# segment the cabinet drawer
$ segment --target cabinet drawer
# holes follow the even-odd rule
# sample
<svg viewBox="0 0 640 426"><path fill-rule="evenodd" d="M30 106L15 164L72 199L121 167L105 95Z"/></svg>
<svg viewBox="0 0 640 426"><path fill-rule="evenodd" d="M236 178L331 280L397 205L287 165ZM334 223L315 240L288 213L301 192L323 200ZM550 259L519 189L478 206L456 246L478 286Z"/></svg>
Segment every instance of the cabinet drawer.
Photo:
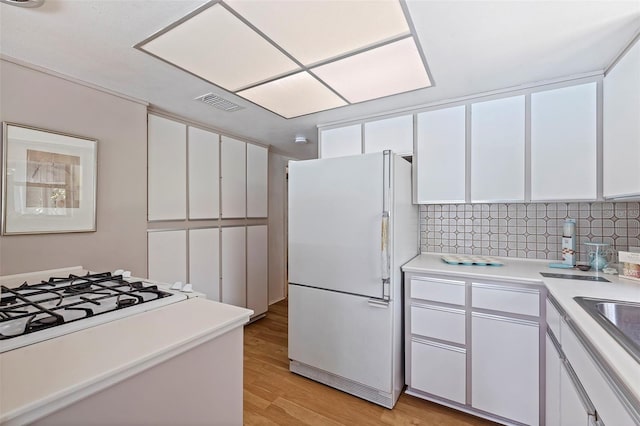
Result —
<svg viewBox="0 0 640 426"><path fill-rule="evenodd" d="M472 306L475 308L480 308L492 310L534 316L538 317L540 313L539 304L539 291L535 289L522 288L518 287L508 287L492 284L472 283Z"/></svg>
<svg viewBox="0 0 640 426"><path fill-rule="evenodd" d="M459 305L465 305L465 281L458 281L441 279L426 277L412 277L411 281L410 296L412 298Z"/></svg>
<svg viewBox="0 0 640 426"><path fill-rule="evenodd" d="M561 341L560 326L561 316L560 314L551 301L548 298L546 301L546 312L547 324L550 329L555 337L559 342Z"/></svg>
<svg viewBox="0 0 640 426"><path fill-rule="evenodd" d="M444 340L461 344L465 344L465 312L462 310L432 306L411 306L411 333L427 337Z"/></svg>
<svg viewBox="0 0 640 426"><path fill-rule="evenodd" d="M464 404L466 392L466 354L464 349L434 343L412 340L411 345L411 371L408 383L411 388Z"/></svg>

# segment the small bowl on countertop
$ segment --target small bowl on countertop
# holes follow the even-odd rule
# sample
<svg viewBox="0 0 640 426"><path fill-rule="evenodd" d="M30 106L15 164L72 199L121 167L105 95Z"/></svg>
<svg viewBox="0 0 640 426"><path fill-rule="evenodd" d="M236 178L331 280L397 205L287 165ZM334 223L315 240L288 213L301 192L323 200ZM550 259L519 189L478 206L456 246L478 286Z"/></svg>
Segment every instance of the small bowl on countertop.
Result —
<svg viewBox="0 0 640 426"><path fill-rule="evenodd" d="M576 268L582 271L589 271L591 268L592 267L588 264L578 264L577 263Z"/></svg>

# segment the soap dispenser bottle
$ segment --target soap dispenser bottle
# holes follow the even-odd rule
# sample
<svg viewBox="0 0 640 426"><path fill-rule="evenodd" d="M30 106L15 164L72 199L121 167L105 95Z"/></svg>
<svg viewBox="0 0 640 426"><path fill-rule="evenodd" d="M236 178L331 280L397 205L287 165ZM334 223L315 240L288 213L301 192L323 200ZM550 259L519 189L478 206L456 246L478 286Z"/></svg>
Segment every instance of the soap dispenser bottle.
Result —
<svg viewBox="0 0 640 426"><path fill-rule="evenodd" d="M569 266L574 267L576 263L576 223L575 219L566 219L563 226L562 247L562 263Z"/></svg>

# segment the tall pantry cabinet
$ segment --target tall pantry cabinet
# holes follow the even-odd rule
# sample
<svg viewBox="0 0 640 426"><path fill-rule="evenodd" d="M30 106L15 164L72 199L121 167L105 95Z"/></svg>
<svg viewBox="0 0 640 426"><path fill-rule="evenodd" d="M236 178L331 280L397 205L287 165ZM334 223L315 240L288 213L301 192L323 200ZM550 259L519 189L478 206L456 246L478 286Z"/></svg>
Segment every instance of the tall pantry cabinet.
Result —
<svg viewBox="0 0 640 426"><path fill-rule="evenodd" d="M268 305L267 205L268 149L150 113L148 123L148 273L149 279L170 283L191 283L195 291L204 293L209 299L253 309L255 319L266 313Z"/></svg>

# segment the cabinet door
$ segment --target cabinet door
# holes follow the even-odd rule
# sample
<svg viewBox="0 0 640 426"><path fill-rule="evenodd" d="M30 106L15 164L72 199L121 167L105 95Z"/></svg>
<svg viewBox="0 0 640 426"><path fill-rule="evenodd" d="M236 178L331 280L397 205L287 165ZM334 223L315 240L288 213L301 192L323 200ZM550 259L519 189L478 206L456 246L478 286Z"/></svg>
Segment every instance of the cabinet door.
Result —
<svg viewBox="0 0 640 426"><path fill-rule="evenodd" d="M361 124L349 126L333 129L324 130L320 131L320 141L319 158L328 158L362 154L362 141Z"/></svg>
<svg viewBox="0 0 640 426"><path fill-rule="evenodd" d="M472 407L532 426L539 424L539 329L536 323L473 312L472 317Z"/></svg>
<svg viewBox="0 0 640 426"><path fill-rule="evenodd" d="M564 319L561 321L562 349L573 370L580 378L580 385L585 391L597 409L599 419L606 425L631 425L636 424L630 413L608 381L600 368L595 362L587 350L582 344L577 336Z"/></svg>
<svg viewBox="0 0 640 426"><path fill-rule="evenodd" d="M185 283L187 278L187 253L186 249L187 245L186 240L187 235L185 230L179 230L175 231L148 231L148 274L150 279L166 283L173 283L177 281Z"/></svg>
<svg viewBox="0 0 640 426"><path fill-rule="evenodd" d="M246 143L228 137L222 136L221 141L221 214L223 218L242 218L246 217Z"/></svg>
<svg viewBox="0 0 640 426"><path fill-rule="evenodd" d="M502 201L524 201L525 195L525 96L519 96L473 104L471 118L471 202Z"/></svg>
<svg viewBox="0 0 640 426"><path fill-rule="evenodd" d="M560 394L560 385L561 361L559 352L549 334L546 334L546 341L545 386L546 405L545 412L545 426L560 426L561 405Z"/></svg>
<svg viewBox="0 0 640 426"><path fill-rule="evenodd" d="M365 123L365 128L364 147L365 153L376 152L381 152L388 149L397 154L406 155L413 155L413 115L397 117Z"/></svg>
<svg viewBox="0 0 640 426"><path fill-rule="evenodd" d="M220 254L219 246L220 242L220 231L217 227L213 229L193 229L189 230L189 280L195 290L206 294L208 299L216 301L220 301Z"/></svg>
<svg viewBox="0 0 640 426"><path fill-rule="evenodd" d="M612 197L634 195L640 194L640 119L640 53L640 42L636 41L634 45L605 76L603 85L603 192L605 197Z"/></svg>
<svg viewBox="0 0 640 426"><path fill-rule="evenodd" d="M258 226L247 226L247 308L254 310L254 316L262 314L266 312L268 308L268 235L266 224Z"/></svg>
<svg viewBox="0 0 640 426"><path fill-rule="evenodd" d="M268 151L266 148L251 144L247 144L247 217L258 217L263 218L268 216Z"/></svg>
<svg viewBox="0 0 640 426"><path fill-rule="evenodd" d="M572 377L573 373L570 368L566 363L562 363L560 370L560 378L561 424L563 426L589 425L589 414L584 404L581 396Z"/></svg>
<svg viewBox="0 0 640 426"><path fill-rule="evenodd" d="M460 106L418 114L416 154L416 164L414 168L416 175L416 196L414 201L418 203L465 202L465 181L466 177L465 154L466 149L465 106Z"/></svg>
<svg viewBox="0 0 640 426"><path fill-rule="evenodd" d="M597 197L596 178L596 82L531 94L531 201L546 200L593 200Z"/></svg>
<svg viewBox="0 0 640 426"><path fill-rule="evenodd" d="M246 231L245 227L230 227L221 229L221 254L221 296L222 302L242 307L246 307Z"/></svg>
<svg viewBox="0 0 640 426"><path fill-rule="evenodd" d="M211 132L192 127L188 127L188 167L189 189L189 219L211 219L218 218L219 212L219 135Z"/></svg>
<svg viewBox="0 0 640 426"><path fill-rule="evenodd" d="M433 342L412 340L411 345L411 371L408 385L412 388L463 404L466 398L466 351L463 349Z"/></svg>
<svg viewBox="0 0 640 426"><path fill-rule="evenodd" d="M186 218L186 128L184 124L149 114L148 119L148 220L180 220Z"/></svg>

